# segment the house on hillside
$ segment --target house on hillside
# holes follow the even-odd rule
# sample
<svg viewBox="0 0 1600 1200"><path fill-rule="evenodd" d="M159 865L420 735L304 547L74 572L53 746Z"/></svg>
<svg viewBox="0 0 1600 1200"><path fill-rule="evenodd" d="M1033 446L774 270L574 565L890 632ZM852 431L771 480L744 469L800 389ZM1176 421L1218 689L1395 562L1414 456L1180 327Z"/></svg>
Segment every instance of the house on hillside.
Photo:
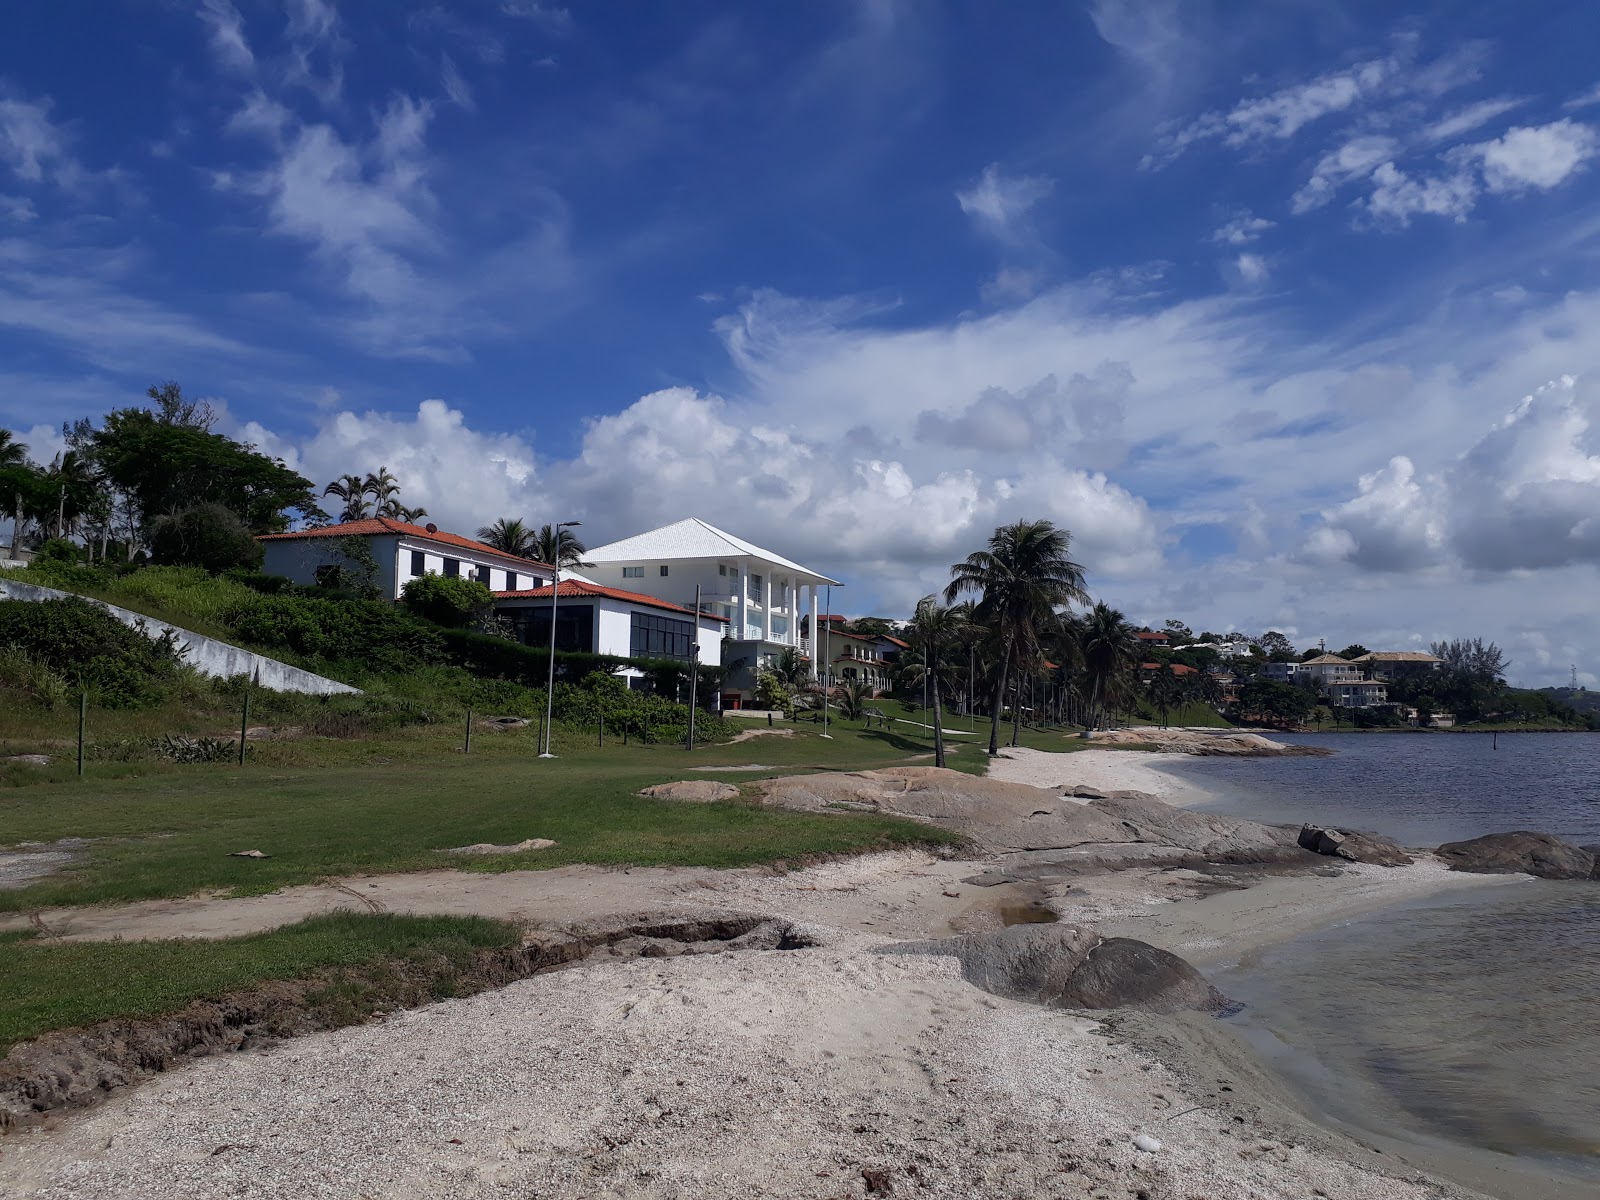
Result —
<svg viewBox="0 0 1600 1200"><path fill-rule="evenodd" d="M1136 637L1145 649L1157 648L1167 648L1171 641L1170 635L1164 632L1146 630L1137 632Z"/></svg>
<svg viewBox="0 0 1600 1200"><path fill-rule="evenodd" d="M362 570L364 565L350 557L351 538L370 554L379 596L391 600L398 599L407 581L428 574L477 579L492 591L511 591L550 583L553 572L548 564L500 552L487 544L442 530L432 523L420 526L389 518L378 517L299 531L258 536L264 552L263 571L305 586L337 586Z"/></svg>
<svg viewBox="0 0 1600 1200"><path fill-rule="evenodd" d="M835 629L830 631L825 648L830 660L830 682L838 684L865 683L875 697L891 685L890 673L878 637L852 634Z"/></svg>
<svg viewBox="0 0 1600 1200"><path fill-rule="evenodd" d="M563 575L558 585L495 592L495 613L507 622L516 640L534 647L549 647L553 607L557 651L601 654L638 659L665 659L719 666L723 663L722 647L727 620L722 616L701 613L640 593L600 585L583 578ZM629 668L621 673L632 682L644 678L641 671Z"/></svg>
<svg viewBox="0 0 1600 1200"><path fill-rule="evenodd" d="M1340 707L1353 708L1365 708L1386 704L1388 700L1387 685L1381 681L1356 678L1332 682L1327 685L1327 696L1330 704Z"/></svg>
<svg viewBox="0 0 1600 1200"><path fill-rule="evenodd" d="M698 585L703 612L726 618L727 630L721 653L728 674L723 706L743 707L753 698L757 675L790 649L807 658L813 679L820 668L808 638L802 634L802 617L811 616L813 625L820 611L822 590L839 582L694 517L586 551L583 574L600 585L646 595L692 610Z"/></svg>
<svg viewBox="0 0 1600 1200"><path fill-rule="evenodd" d="M1341 658L1336 655L1324 653L1300 664L1296 676L1297 681L1309 677L1318 690L1324 690L1333 683L1361 680L1364 676L1363 670L1352 661Z"/></svg>
<svg viewBox="0 0 1600 1200"><path fill-rule="evenodd" d="M1371 652L1353 660L1375 679L1394 680L1424 676L1442 668L1444 664L1443 659L1429 653L1419 652Z"/></svg>
<svg viewBox="0 0 1600 1200"><path fill-rule="evenodd" d="M1266 662L1260 669L1259 674L1261 678L1274 682L1283 683L1295 683L1304 664L1297 662Z"/></svg>

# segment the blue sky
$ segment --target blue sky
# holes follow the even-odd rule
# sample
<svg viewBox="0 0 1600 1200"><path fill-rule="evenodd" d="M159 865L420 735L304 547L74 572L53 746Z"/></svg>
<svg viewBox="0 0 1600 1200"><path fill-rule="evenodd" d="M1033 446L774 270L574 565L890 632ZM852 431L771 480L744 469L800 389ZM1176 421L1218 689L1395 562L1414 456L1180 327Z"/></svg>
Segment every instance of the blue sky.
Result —
<svg viewBox="0 0 1600 1200"><path fill-rule="evenodd" d="M904 611L1000 520L1046 515L1072 528L1094 589L1138 618L1407 648L1447 634L1496 637L1529 683L1600 671L1591 601L1600 553L1600 450L1593 435L1600 328L1596 273L1600 14L1585 4L1083 3L995 6L887 3L619 6L476 0L439 5L318 0L131 0L121 6L16 5L0 55L0 417L47 459L61 421L136 400L150 382L173 377L225 410L227 426L319 480L387 464L442 525L469 530L498 516L581 518L593 542L696 514L850 582L845 611Z"/></svg>

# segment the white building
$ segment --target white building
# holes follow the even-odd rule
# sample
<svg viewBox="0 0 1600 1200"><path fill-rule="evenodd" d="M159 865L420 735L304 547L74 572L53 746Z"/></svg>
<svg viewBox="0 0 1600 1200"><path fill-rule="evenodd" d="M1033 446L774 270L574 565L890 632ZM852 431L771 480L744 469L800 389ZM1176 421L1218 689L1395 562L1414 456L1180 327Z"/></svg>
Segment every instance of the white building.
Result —
<svg viewBox="0 0 1600 1200"><path fill-rule="evenodd" d="M1320 691L1334 684L1361 680L1364 676L1362 669L1353 662L1334 655L1325 653L1300 664L1297 678L1310 677Z"/></svg>
<svg viewBox="0 0 1600 1200"><path fill-rule="evenodd" d="M602 585L648 595L691 610L699 586L702 610L726 618L729 624L721 659L729 672L723 704L737 708L752 697L757 672L770 666L782 653L792 649L811 659L810 673L817 675L816 658L801 630L801 615L809 615L813 627L819 612L822 589L838 582L693 517L587 551L582 573Z"/></svg>
<svg viewBox="0 0 1600 1200"><path fill-rule="evenodd" d="M438 529L433 523L422 526L380 517L293 532L258 536L264 550L263 571L305 586L337 584L340 574L359 568L343 552L341 542L349 537L363 540L376 564L379 596L392 600L398 599L407 581L426 574L478 579L493 591L513 591L550 583L553 568L537 561L506 554L483 543Z"/></svg>
<svg viewBox="0 0 1600 1200"><path fill-rule="evenodd" d="M580 577L562 576L558 595L554 586L496 593L495 613L510 622L515 639L533 647L549 647L553 595L554 602L557 652L595 653L629 658L670 659L688 663L697 655L701 664L721 666L726 617L695 612L645 594L603 586ZM643 673L632 669L621 672L625 677L640 678Z"/></svg>
<svg viewBox="0 0 1600 1200"><path fill-rule="evenodd" d="M1331 682L1327 687L1328 699L1332 705L1351 708L1364 708L1387 703L1387 686L1383 681L1358 679Z"/></svg>

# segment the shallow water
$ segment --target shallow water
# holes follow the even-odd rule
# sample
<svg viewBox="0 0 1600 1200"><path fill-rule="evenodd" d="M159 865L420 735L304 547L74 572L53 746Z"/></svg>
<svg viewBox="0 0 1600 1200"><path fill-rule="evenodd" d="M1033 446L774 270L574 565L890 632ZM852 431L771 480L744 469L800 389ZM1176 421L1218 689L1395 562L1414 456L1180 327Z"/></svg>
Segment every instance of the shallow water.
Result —
<svg viewBox="0 0 1600 1200"><path fill-rule="evenodd" d="M1212 974L1222 991L1246 1003L1234 1026L1262 1049L1312 1105L1348 1124L1390 1137L1439 1140L1521 1158L1592 1181L1600 1178L1600 883L1533 881L1483 889L1373 914L1260 953ZM1600 736L1535 734L1485 735L1344 734L1291 738L1336 750L1333 758L1174 760L1161 765L1219 794L1205 809L1267 821L1294 822L1311 819L1385 833L1415 847L1513 829L1541 830L1582 843L1600 842Z"/></svg>

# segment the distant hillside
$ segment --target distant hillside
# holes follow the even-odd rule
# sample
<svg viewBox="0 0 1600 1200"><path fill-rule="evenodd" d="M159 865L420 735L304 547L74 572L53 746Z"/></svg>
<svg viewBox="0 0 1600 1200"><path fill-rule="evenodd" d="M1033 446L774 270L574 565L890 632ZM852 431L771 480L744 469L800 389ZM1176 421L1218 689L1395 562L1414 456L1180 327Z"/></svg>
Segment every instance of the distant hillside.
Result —
<svg viewBox="0 0 1600 1200"><path fill-rule="evenodd" d="M1570 687L1545 687L1537 690L1542 694L1555 701L1566 705L1582 713L1600 713L1600 691L1592 691L1582 688L1574 689Z"/></svg>

